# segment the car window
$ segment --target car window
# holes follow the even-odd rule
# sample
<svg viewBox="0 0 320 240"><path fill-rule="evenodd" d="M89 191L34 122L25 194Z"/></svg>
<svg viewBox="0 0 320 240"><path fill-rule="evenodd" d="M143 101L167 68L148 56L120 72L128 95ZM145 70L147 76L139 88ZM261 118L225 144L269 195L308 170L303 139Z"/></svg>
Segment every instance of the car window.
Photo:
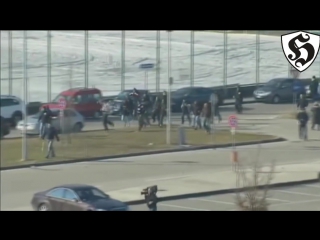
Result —
<svg viewBox="0 0 320 240"><path fill-rule="evenodd" d="M69 200L71 200L78 199L78 196L72 191L68 189L65 189L63 198Z"/></svg>
<svg viewBox="0 0 320 240"><path fill-rule="evenodd" d="M48 193L47 192L47 196L57 198L63 198L64 193L64 189L60 188L56 189L55 189L51 191Z"/></svg>
<svg viewBox="0 0 320 240"><path fill-rule="evenodd" d="M77 104L82 103L83 99L81 95L78 95L74 97L74 102L73 100L74 104Z"/></svg>
<svg viewBox="0 0 320 240"><path fill-rule="evenodd" d="M284 88L289 88L293 86L293 80L286 80L282 82L281 87Z"/></svg>
<svg viewBox="0 0 320 240"><path fill-rule="evenodd" d="M60 99L65 99L66 101L70 101L72 97L70 96L59 95L55 98L54 99L52 102L59 102Z"/></svg>
<svg viewBox="0 0 320 240"><path fill-rule="evenodd" d="M19 101L15 99L1 99L1 107L5 107L10 106L19 105Z"/></svg>
<svg viewBox="0 0 320 240"><path fill-rule="evenodd" d="M108 198L110 197L101 191L95 188L84 188L82 189L76 189L75 192L79 197L81 201L85 202L87 201L99 199L104 198Z"/></svg>
<svg viewBox="0 0 320 240"><path fill-rule="evenodd" d="M100 101L102 96L101 95L100 93L95 93L97 94L93 94L93 98L95 99L95 103L96 102Z"/></svg>

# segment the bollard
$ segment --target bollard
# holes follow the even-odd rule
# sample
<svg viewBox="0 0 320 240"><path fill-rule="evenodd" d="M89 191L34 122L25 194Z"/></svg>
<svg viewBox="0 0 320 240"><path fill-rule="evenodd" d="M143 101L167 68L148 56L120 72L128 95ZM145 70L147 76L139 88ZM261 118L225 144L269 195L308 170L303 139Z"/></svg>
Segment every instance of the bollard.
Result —
<svg viewBox="0 0 320 240"><path fill-rule="evenodd" d="M231 159L232 163L238 163L238 152L236 151L232 151L231 154Z"/></svg>
<svg viewBox="0 0 320 240"><path fill-rule="evenodd" d="M238 152L234 150L231 152L231 157L232 167L233 171L236 171L237 170L238 156Z"/></svg>
<svg viewBox="0 0 320 240"><path fill-rule="evenodd" d="M182 146L187 145L186 142L186 136L184 127L179 127L179 132L178 130L179 134L179 145Z"/></svg>

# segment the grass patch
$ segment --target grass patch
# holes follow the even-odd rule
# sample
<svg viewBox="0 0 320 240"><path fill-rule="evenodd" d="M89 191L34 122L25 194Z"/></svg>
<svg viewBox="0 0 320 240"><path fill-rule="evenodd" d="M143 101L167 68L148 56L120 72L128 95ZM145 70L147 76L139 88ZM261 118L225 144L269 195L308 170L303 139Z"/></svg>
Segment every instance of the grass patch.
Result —
<svg viewBox="0 0 320 240"><path fill-rule="evenodd" d="M68 142L66 135L61 135L61 141L55 143L56 158L48 161L61 161L65 160L107 156L158 150L163 149L169 149L176 148L178 143L178 128L174 125L171 130L171 141L172 145L166 145L166 128L161 128L153 126L137 132L135 128L131 128L112 130L108 132L102 131L88 132L84 132L71 135L71 142ZM38 163L46 161L45 157L46 153L46 141L44 144L44 151L42 151L42 145L43 141L38 138L28 138L27 144L28 154L28 160L21 162L22 150L22 139L7 139L1 141L1 167L17 165ZM194 130L190 128L186 128L186 137L188 145L201 146L211 144L231 143L231 136L229 131L217 131L214 136L206 133L202 130ZM245 133L237 133L235 137L237 142L246 142L258 140L274 139L274 136L249 134Z"/></svg>

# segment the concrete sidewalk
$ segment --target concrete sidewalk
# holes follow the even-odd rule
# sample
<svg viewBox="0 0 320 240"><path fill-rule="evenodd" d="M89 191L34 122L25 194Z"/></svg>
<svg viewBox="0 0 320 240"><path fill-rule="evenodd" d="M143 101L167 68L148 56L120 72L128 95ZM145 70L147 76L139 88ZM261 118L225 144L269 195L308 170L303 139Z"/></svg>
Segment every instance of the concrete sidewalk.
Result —
<svg viewBox="0 0 320 240"><path fill-rule="evenodd" d="M165 199L176 199L183 198L184 196L208 193L214 194L214 192L221 193L229 191L236 188L236 175L234 171L230 170L228 171L221 171L219 172L209 171L184 177L176 178L159 179L154 181L151 185L158 185L158 197ZM301 164L283 165L277 166L273 175L273 179L272 184L279 184L283 183L316 180L320 171L320 160L318 163L306 164ZM109 191L108 194L114 198L134 204L139 204L138 200L143 200L143 198L140 194L141 190L147 186L145 184L144 186L140 186L113 191ZM248 167L248 174L249 180L252 176L252 172ZM262 171L268 171L268 168Z"/></svg>

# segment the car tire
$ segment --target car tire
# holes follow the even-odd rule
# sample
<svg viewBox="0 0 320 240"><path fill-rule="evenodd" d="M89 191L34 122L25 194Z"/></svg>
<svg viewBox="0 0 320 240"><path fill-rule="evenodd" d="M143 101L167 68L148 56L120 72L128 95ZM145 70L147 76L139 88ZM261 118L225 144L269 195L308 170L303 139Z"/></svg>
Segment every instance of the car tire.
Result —
<svg viewBox="0 0 320 240"><path fill-rule="evenodd" d="M49 206L47 204L43 203L41 204L40 204L37 210L40 211L49 211Z"/></svg>
<svg viewBox="0 0 320 240"><path fill-rule="evenodd" d="M83 127L84 126L80 123L76 123L73 128L73 132L81 132L81 131Z"/></svg>
<svg viewBox="0 0 320 240"><path fill-rule="evenodd" d="M23 118L23 116L21 112L19 111L15 112L14 112L11 118L11 125L14 127L16 127L19 121L21 121Z"/></svg>
<svg viewBox="0 0 320 240"><path fill-rule="evenodd" d="M280 97L277 95L275 95L272 99L272 103L275 104L281 103L280 102Z"/></svg>

